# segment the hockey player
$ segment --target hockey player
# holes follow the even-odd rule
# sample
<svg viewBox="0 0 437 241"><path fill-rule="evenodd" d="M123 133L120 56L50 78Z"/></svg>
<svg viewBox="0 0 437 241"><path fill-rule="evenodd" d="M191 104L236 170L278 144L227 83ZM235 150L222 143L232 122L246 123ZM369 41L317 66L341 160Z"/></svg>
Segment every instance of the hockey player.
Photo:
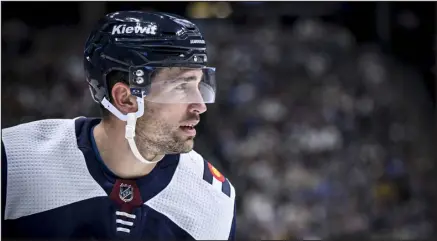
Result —
<svg viewBox="0 0 437 241"><path fill-rule="evenodd" d="M213 239L227 240L235 238L235 189L224 176L199 154L192 150L200 115L206 111L206 104L215 101L215 69L208 67L205 41L198 29L193 23L178 16L162 13L153 13L133 11L122 11L106 15L92 32L86 42L84 52L84 66L93 99L101 105L104 113L102 118L50 119L27 123L2 130L2 238L23 239L96 239L103 240L126 239L130 240Z"/></svg>

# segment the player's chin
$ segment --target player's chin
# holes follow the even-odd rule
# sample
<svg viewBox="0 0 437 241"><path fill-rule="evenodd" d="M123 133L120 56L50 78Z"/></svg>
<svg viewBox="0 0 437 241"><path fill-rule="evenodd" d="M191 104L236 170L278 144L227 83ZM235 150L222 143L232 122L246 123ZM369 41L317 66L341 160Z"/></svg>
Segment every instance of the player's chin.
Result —
<svg viewBox="0 0 437 241"><path fill-rule="evenodd" d="M177 148L175 149L178 149L178 153L186 153L191 151L194 147L194 140L195 136L189 135L184 134L186 133L180 133L180 132L176 134L175 139Z"/></svg>
<svg viewBox="0 0 437 241"><path fill-rule="evenodd" d="M186 139L186 138L183 140L178 140L179 144L178 144L176 149L179 150L176 152L181 153L187 153L193 150L194 146L194 141L191 137L191 139Z"/></svg>
<svg viewBox="0 0 437 241"><path fill-rule="evenodd" d="M183 147L181 153L187 153L193 150L194 146L194 141L193 139L189 139L185 141L183 145Z"/></svg>

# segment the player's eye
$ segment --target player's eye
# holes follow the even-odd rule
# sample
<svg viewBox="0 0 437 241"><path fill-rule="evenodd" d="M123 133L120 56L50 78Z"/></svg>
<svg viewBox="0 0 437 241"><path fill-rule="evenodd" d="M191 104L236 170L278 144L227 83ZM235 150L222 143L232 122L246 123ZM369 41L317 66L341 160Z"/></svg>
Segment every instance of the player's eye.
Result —
<svg viewBox="0 0 437 241"><path fill-rule="evenodd" d="M183 83L183 84L178 85L175 89L179 91L183 91L187 90L188 84L187 83Z"/></svg>

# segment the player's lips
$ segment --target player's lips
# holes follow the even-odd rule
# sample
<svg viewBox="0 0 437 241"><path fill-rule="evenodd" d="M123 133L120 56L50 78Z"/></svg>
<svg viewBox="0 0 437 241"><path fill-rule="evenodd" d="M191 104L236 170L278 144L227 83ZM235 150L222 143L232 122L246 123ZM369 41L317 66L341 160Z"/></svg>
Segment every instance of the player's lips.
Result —
<svg viewBox="0 0 437 241"><path fill-rule="evenodd" d="M198 121L190 121L192 122L187 122L182 124L181 127L183 126L186 127L194 127L200 122Z"/></svg>
<svg viewBox="0 0 437 241"><path fill-rule="evenodd" d="M195 136L196 134L196 129L194 127L200 122L198 121L191 121L193 122L189 122L185 123L179 127L181 130L190 136Z"/></svg>

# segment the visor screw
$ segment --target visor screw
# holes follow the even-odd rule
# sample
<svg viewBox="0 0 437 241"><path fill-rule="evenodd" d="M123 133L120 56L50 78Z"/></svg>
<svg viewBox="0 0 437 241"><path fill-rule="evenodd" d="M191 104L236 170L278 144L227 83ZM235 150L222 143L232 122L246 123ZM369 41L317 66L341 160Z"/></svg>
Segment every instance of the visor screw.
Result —
<svg viewBox="0 0 437 241"><path fill-rule="evenodd" d="M136 79L136 83L139 84L145 83L144 82L144 78L140 77L137 77Z"/></svg>
<svg viewBox="0 0 437 241"><path fill-rule="evenodd" d="M141 70L136 70L135 73L136 76L143 76L144 74L145 73Z"/></svg>

